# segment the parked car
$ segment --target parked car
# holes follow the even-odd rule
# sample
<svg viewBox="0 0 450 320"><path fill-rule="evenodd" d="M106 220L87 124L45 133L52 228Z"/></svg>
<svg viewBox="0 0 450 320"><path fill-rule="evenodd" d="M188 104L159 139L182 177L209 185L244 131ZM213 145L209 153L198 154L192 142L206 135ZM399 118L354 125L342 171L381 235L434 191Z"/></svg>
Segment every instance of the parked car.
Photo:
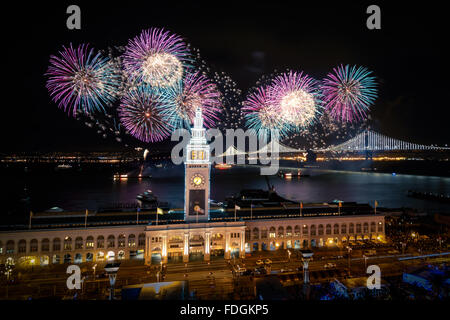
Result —
<svg viewBox="0 0 450 320"><path fill-rule="evenodd" d="M260 259L256 261L256 265L261 265L265 263Z"/></svg>
<svg viewBox="0 0 450 320"><path fill-rule="evenodd" d="M264 263L267 264L271 264L272 262L272 260L268 258L264 260Z"/></svg>
<svg viewBox="0 0 450 320"><path fill-rule="evenodd" d="M325 269L334 268L336 267L336 264L332 263L328 263L324 265L324 267Z"/></svg>

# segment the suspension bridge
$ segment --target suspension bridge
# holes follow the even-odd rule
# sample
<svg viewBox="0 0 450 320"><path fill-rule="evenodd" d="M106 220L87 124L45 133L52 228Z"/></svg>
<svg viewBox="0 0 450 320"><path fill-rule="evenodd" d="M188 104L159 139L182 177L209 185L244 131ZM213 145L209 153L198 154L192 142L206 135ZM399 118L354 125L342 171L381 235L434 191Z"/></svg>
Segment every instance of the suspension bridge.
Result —
<svg viewBox="0 0 450 320"><path fill-rule="evenodd" d="M365 130L351 139L339 144L317 149L311 149L314 153L321 152L363 152L386 151L400 151L441 150L450 150L448 146L442 147L431 145L423 145L393 138L387 136L371 130ZM280 154L291 153L304 153L308 151L305 149L297 149L285 145L276 140L272 140L267 144L265 145L257 151L246 152L238 149L234 146L230 146L225 152L220 155L223 157L227 156L248 155L267 154L275 152Z"/></svg>

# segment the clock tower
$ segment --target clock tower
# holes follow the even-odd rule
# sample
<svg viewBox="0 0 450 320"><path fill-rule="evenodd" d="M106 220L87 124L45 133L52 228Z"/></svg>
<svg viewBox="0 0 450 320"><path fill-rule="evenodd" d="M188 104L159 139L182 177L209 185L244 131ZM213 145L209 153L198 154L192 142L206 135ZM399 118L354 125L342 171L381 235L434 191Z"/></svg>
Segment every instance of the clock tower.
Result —
<svg viewBox="0 0 450 320"><path fill-rule="evenodd" d="M187 222L203 222L209 220L209 205L210 183L210 149L206 139L206 131L203 127L202 108L197 108L195 115L193 128L191 128L191 138L189 143L186 148L185 175L185 213L184 220Z"/></svg>

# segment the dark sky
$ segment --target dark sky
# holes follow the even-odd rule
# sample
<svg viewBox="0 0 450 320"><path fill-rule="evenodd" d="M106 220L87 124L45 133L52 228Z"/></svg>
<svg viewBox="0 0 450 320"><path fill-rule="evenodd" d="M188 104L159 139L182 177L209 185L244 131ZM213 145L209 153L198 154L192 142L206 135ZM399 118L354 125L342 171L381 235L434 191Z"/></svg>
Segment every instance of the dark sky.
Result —
<svg viewBox="0 0 450 320"><path fill-rule="evenodd" d="M393 137L419 143L449 144L447 109L449 105L446 94L448 90L448 50L443 49L448 42L448 30L444 8L435 3L427 2L416 5L409 1L395 1L396 5L377 2L336 1L331 4L321 1L296 1L296 6L286 3L268 5L256 2L243 7L223 1L213 1L214 5L200 4L194 1L161 5L154 1L135 2L130 1L97 3L72 1L67 3L49 4L17 4L3 12L3 51L7 51L3 67L2 114L1 135L3 139L1 151L74 150L101 150L122 147L112 139L103 139L94 130L66 116L50 99L47 93L44 74L47 68L50 54L56 54L63 44L88 42L98 49L105 49L109 46L126 45L129 38L135 37L143 29L151 27L164 27L182 36L195 47L200 49L203 58L217 71L224 71L234 79L242 90L247 90L264 74L288 68L302 70L319 80L340 63L363 65L374 71L379 81L379 97L371 111L377 131ZM68 30L66 26L66 9L69 4L79 4L82 14L82 30ZM366 7L371 4L378 4L381 8L382 30L368 30L366 26Z"/></svg>

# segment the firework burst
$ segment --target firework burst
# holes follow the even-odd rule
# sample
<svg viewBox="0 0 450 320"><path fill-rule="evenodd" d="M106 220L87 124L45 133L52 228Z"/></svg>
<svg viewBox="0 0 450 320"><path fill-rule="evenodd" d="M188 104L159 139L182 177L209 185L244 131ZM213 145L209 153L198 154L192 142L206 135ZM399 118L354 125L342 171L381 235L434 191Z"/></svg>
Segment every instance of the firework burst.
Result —
<svg viewBox="0 0 450 320"><path fill-rule="evenodd" d="M96 111L104 111L104 107L113 103L117 98L117 94L121 85L122 80L122 76L117 67L111 59L107 57L103 57L99 52L96 53L93 48L89 49L87 44L83 44L74 49L70 43L70 47L63 47L58 56L51 55L50 60L50 65L46 74L49 78L46 86L53 100L57 103L59 107L75 117L80 111L86 114Z"/></svg>
<svg viewBox="0 0 450 320"><path fill-rule="evenodd" d="M371 76L371 71L363 67L352 66L346 65L345 67L341 65L328 74L326 78L322 80L321 90L324 96L324 101L326 108L331 115L337 119L344 121L352 121L366 118L367 112L377 97L377 93L375 77Z"/></svg>
<svg viewBox="0 0 450 320"><path fill-rule="evenodd" d="M186 74L183 80L179 82L174 86L162 91L164 95L170 103L170 107L164 111L169 117L174 128L185 127L190 128L195 116L195 112L198 107L202 108L202 112L204 120L205 126L209 128L214 126L222 107L221 99L221 95L216 85L212 82L204 75L199 72Z"/></svg>
<svg viewBox="0 0 450 320"><path fill-rule="evenodd" d="M290 125L294 128L303 128L313 123L314 119L320 111L321 106L320 95L317 86L317 82L312 78L302 72L293 72L291 71L275 77L272 81L270 88L271 93L270 96L272 102L278 110L280 116L284 122Z"/></svg>
<svg viewBox="0 0 450 320"><path fill-rule="evenodd" d="M278 130L280 138L285 136L289 133L288 127L279 116L277 108L271 103L270 92L266 87L258 87L254 92L249 95L243 105L242 111L245 115L246 124L249 129L253 129L261 136L270 136L271 130Z"/></svg>
<svg viewBox="0 0 450 320"><path fill-rule="evenodd" d="M172 130L167 118L161 113L161 110L167 108L167 102L160 94L146 87L141 86L130 90L123 96L118 111L120 120L130 134L143 142L154 142L161 141L168 137Z"/></svg>
<svg viewBox="0 0 450 320"><path fill-rule="evenodd" d="M153 87L168 87L172 86L182 79L184 71L189 65L191 61L190 53L188 47L183 41L181 37L163 29L152 28L143 31L140 35L129 41L128 45L125 47L125 51L123 55L123 65L125 70L132 80L142 81Z"/></svg>

